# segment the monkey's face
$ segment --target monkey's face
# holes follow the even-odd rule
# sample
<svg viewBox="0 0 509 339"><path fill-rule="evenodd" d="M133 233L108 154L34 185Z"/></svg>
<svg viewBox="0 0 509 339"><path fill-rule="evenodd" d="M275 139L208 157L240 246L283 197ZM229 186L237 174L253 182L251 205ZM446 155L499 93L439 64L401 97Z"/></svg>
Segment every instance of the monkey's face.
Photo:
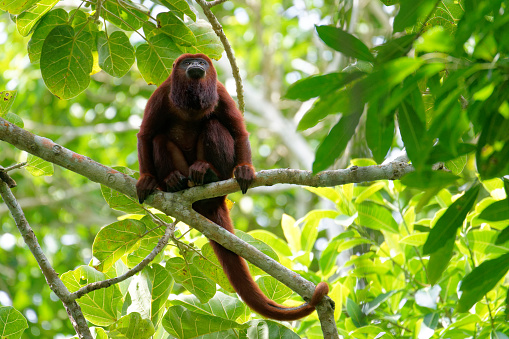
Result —
<svg viewBox="0 0 509 339"><path fill-rule="evenodd" d="M193 79L197 80L205 78L207 71L210 66L206 60L202 58L186 58L181 60L178 66L181 70L185 71L186 77L189 79Z"/></svg>

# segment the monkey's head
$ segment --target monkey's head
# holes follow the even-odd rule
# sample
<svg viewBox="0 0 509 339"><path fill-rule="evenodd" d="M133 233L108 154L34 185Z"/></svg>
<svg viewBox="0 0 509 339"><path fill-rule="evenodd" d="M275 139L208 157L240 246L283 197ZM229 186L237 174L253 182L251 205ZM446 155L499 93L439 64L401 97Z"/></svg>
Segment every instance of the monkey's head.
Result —
<svg viewBox="0 0 509 339"><path fill-rule="evenodd" d="M173 103L184 111L206 113L214 108L218 101L217 86L217 74L210 58L203 54L184 54L175 60L171 76L171 91L170 95ZM196 114L192 114L193 118L197 118Z"/></svg>

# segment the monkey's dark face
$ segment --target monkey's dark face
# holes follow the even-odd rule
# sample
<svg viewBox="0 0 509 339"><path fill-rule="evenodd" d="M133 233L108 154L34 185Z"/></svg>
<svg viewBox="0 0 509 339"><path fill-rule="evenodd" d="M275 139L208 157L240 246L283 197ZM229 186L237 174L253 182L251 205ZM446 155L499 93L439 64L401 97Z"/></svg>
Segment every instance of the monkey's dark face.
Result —
<svg viewBox="0 0 509 339"><path fill-rule="evenodd" d="M186 77L190 79L202 79L206 77L206 73L210 66L206 60L202 58L185 58L179 63L178 67L184 71L185 71Z"/></svg>

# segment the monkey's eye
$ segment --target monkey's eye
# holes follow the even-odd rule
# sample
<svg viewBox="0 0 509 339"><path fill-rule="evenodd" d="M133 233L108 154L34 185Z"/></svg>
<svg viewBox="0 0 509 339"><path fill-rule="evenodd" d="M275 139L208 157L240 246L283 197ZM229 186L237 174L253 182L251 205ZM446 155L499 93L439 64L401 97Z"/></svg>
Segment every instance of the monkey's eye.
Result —
<svg viewBox="0 0 509 339"><path fill-rule="evenodd" d="M188 61L184 61L184 65L188 65L191 63Z"/></svg>
<svg viewBox="0 0 509 339"><path fill-rule="evenodd" d="M201 61L198 63L201 65L205 65L205 62Z"/></svg>

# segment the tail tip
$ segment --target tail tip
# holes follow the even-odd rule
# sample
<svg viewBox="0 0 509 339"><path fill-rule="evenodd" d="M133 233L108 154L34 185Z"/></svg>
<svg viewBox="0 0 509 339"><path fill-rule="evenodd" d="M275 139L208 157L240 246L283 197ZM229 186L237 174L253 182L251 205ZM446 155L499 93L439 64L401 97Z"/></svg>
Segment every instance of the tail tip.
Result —
<svg viewBox="0 0 509 339"><path fill-rule="evenodd" d="M313 306L313 307L317 305L329 291L329 287L327 283L325 282L320 282L316 287L310 302L309 301L309 305Z"/></svg>

